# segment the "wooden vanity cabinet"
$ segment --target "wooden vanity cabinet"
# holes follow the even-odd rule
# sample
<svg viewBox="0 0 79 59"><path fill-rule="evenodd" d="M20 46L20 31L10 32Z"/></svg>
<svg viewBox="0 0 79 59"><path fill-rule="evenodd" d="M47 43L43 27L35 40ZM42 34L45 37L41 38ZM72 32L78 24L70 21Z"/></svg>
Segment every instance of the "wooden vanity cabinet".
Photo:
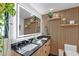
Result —
<svg viewBox="0 0 79 59"><path fill-rule="evenodd" d="M50 40L48 40L44 45L35 52L32 56L48 56L50 51Z"/></svg>
<svg viewBox="0 0 79 59"><path fill-rule="evenodd" d="M35 52L34 52L32 56L48 56L50 52L50 41L49 39L46 43ZM12 50L11 53L12 56L21 56L21 55Z"/></svg>

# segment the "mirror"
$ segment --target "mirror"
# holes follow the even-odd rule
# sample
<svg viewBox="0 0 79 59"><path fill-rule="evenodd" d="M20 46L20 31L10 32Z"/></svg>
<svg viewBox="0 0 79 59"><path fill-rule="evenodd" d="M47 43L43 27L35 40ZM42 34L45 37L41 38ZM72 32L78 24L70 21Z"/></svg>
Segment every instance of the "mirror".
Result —
<svg viewBox="0 0 79 59"><path fill-rule="evenodd" d="M18 31L16 32L18 32L18 36L21 37L31 35L38 33L40 33L40 22L41 22L39 18L36 16L27 11L23 6L19 5L18 6L18 28L17 26Z"/></svg>

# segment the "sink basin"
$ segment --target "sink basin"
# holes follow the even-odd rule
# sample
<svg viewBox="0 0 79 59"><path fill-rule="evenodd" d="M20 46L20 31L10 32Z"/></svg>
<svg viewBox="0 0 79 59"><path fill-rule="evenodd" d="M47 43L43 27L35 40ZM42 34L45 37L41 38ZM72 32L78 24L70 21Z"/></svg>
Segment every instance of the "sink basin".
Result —
<svg viewBox="0 0 79 59"><path fill-rule="evenodd" d="M39 45L34 44L30 44L28 45L27 45L22 48L16 51L18 51L18 52L23 54L24 53L28 51L30 51L37 47Z"/></svg>
<svg viewBox="0 0 79 59"><path fill-rule="evenodd" d="M41 45L42 44L42 40L38 40L37 42L36 40L36 44L40 44Z"/></svg>

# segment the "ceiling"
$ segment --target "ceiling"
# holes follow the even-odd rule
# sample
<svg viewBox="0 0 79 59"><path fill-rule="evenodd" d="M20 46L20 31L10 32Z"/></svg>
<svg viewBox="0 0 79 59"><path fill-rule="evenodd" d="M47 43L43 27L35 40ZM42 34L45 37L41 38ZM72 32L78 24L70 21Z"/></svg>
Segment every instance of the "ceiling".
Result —
<svg viewBox="0 0 79 59"><path fill-rule="evenodd" d="M49 9L52 8L55 10L53 11L58 11L66 9L75 7L79 6L79 3L29 3L29 5L30 5L35 9L41 14L44 14L48 13Z"/></svg>

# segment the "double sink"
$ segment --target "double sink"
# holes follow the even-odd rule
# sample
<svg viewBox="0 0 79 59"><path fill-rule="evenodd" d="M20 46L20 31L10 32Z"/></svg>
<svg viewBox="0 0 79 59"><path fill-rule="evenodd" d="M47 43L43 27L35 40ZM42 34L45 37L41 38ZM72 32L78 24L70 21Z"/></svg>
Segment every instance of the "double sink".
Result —
<svg viewBox="0 0 79 59"><path fill-rule="evenodd" d="M47 38L41 38L41 39L32 39L32 40L28 40L28 41L25 40L25 41L22 42L18 44L16 44L14 45L14 48L18 53L20 53L20 54L25 54L25 55L28 55L28 54L30 55L33 51L36 50L36 48L38 48L38 47L42 46L45 41L47 41ZM30 54L29 54L30 53Z"/></svg>

